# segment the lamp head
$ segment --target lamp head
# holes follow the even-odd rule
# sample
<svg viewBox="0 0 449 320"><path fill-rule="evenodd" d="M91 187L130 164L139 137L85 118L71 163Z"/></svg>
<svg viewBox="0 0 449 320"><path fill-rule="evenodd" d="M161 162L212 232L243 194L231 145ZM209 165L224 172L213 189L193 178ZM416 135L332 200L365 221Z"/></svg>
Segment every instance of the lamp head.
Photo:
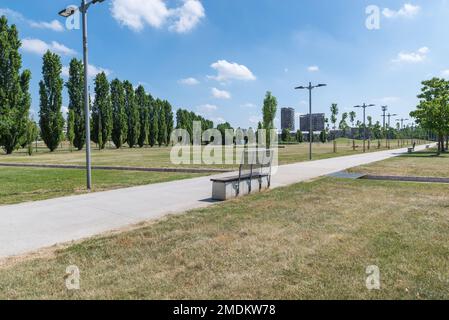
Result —
<svg viewBox="0 0 449 320"><path fill-rule="evenodd" d="M70 6L61 11L59 13L60 16L67 18L73 15L78 9L78 8L74 6Z"/></svg>

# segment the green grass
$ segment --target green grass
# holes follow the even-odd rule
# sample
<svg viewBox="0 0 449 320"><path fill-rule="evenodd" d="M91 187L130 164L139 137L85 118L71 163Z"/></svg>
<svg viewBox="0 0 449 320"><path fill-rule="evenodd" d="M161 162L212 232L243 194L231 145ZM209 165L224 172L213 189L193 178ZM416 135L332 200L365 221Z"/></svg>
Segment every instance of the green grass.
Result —
<svg viewBox="0 0 449 320"><path fill-rule="evenodd" d="M435 184L394 183L324 178L310 183L304 183L238 199L178 216L172 216L156 223L118 234L93 238L36 259L6 261L0 269L0 299L82 299L311 299L449 299L449 203L446 186ZM65 270L68 265L78 265L81 273L81 289L75 292L66 290L64 283ZM365 268L370 265L378 265L381 273L381 291L369 291L365 286Z"/></svg>
<svg viewBox="0 0 449 320"><path fill-rule="evenodd" d="M111 148L100 151L93 146L92 155L92 159L93 165L118 166L151 167L177 167L177 165L172 164L170 160L170 152L171 148L167 147L141 148L135 148L133 149L125 148L118 150ZM13 163L37 163L52 164L83 165L85 162L85 151L69 151L67 145L55 152L51 153L41 144L37 153L32 156L28 156L24 150L20 150L11 155L0 154L0 162ZM357 154L362 152L362 141L355 141L358 147L355 152L352 147L352 140L346 139L338 139L337 149L337 153L333 153L333 143L314 143L313 148L313 155L314 159L322 159ZM279 164L285 164L299 162L308 160L309 146L308 143L282 146L279 150ZM381 148L377 149L377 141L373 141L371 144L370 152L385 150L385 143L381 142ZM223 165L214 165L215 168L235 168L235 166ZM190 164L183 167L206 167L204 164L196 165ZM391 144L393 149L397 147L397 142L392 140Z"/></svg>
<svg viewBox="0 0 449 320"><path fill-rule="evenodd" d="M85 183L85 170L60 169L20 168L10 168L0 167L0 205L47 199L86 192ZM144 172L116 171L106 171L94 170L92 174L93 183L94 187L93 191L99 191L162 182L190 178L200 176L196 174L172 173Z"/></svg>
<svg viewBox="0 0 449 320"><path fill-rule="evenodd" d="M444 153L437 157L435 150L425 150L427 151L416 152L412 154L408 154L398 157L350 169L351 172L385 175L400 176L438 177L444 177L449 178L449 153Z"/></svg>

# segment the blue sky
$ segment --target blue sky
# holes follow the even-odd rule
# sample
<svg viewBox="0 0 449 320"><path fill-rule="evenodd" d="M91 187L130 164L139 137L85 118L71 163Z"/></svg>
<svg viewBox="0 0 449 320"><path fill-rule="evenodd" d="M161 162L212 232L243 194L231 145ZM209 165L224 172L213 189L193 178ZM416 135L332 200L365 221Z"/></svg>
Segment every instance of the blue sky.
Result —
<svg viewBox="0 0 449 320"><path fill-rule="evenodd" d="M308 113L307 92L292 90L295 86L309 83L327 83L328 87L314 91L314 111L327 113L332 102L338 103L341 113L353 110L352 106L366 102L379 105L368 112L376 120L381 120L380 105L388 104L391 112L406 118L416 104L421 81L432 76L449 77L449 43L447 39L449 2L445 0L408 1L318 0L314 1L298 0L108 0L89 9L90 62L92 75L101 70L106 70L110 79L118 78L142 85L154 96L169 100L175 108L186 108L202 114L216 122L227 120L235 127L255 126L261 115L261 107L266 90L270 90L278 99L279 107L295 107L297 114ZM82 58L81 30L67 30L64 19L57 17L57 12L66 6L78 2L69 0L4 0L0 5L0 14L6 14L12 22L18 25L23 45L23 66L33 72L32 87L34 113L39 109L38 83L41 78L41 53L47 48L60 53L65 67L73 57ZM380 11L380 29L369 30L365 23L368 16L365 11L368 5L376 5ZM65 94L64 105L69 104Z"/></svg>

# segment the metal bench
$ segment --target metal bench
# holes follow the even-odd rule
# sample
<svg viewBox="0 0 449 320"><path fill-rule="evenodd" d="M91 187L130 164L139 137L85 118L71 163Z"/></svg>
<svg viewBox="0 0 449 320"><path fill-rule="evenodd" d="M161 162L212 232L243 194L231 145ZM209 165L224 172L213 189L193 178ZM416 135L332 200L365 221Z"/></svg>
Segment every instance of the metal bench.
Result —
<svg viewBox="0 0 449 320"><path fill-rule="evenodd" d="M213 183L212 190L212 199L222 201L228 200L240 196L262 191L271 187L271 166L273 154L271 150L266 150L264 149L251 152L246 151L242 158L242 162L239 167L239 171L238 175L227 177L210 179ZM262 161L257 161L261 159L257 155L262 153L263 157Z"/></svg>

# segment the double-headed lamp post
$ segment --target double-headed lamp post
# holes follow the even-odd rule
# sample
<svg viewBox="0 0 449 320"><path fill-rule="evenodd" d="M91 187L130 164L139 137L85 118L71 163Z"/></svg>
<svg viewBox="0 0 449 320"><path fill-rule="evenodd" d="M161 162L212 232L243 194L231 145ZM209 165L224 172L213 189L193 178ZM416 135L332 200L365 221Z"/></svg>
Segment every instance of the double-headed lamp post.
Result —
<svg viewBox="0 0 449 320"><path fill-rule="evenodd" d="M309 160L312 160L312 151L313 135L312 108L312 90L315 88L321 87L325 87L326 85L327 84L323 84L313 85L312 85L311 81L307 87L303 86L295 87L296 90L305 90L305 89L309 91Z"/></svg>
<svg viewBox="0 0 449 320"><path fill-rule="evenodd" d="M374 104L370 104L368 105L364 103L363 105L358 105L353 107L356 108L363 108L363 121L364 131L363 148L363 152L366 152L366 108L375 106Z"/></svg>
<svg viewBox="0 0 449 320"><path fill-rule="evenodd" d="M87 12L90 6L93 4L104 2L106 0L92 0L90 1L82 0L80 7L71 6L59 12L60 16L67 18L73 15L78 9L82 14L83 42L83 52L84 74L84 88L85 120L86 142L86 159L87 189L91 190L92 185L91 172L91 159L90 136L90 115L88 85L88 48L87 25Z"/></svg>
<svg viewBox="0 0 449 320"><path fill-rule="evenodd" d="M391 121L391 117L399 116L397 115L399 114L394 114L388 113L387 117L388 119L388 131L387 136L388 144L388 148L390 148L390 133Z"/></svg>

